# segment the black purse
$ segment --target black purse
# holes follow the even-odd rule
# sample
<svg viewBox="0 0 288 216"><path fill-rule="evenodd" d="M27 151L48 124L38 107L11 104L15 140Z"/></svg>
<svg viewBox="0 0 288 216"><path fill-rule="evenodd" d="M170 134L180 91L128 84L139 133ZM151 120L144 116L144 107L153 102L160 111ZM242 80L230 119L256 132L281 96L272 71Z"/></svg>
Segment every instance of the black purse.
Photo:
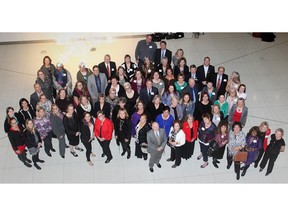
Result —
<svg viewBox="0 0 288 216"><path fill-rule="evenodd" d="M209 157L213 157L214 153L219 149L219 147L218 143L214 140L209 143L208 154Z"/></svg>

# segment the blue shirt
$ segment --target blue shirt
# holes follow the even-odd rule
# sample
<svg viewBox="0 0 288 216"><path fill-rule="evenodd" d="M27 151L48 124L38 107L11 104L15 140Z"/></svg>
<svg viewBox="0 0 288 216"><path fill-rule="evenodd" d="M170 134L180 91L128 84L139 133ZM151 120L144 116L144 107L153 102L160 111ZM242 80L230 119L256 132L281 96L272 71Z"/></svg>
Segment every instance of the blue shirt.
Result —
<svg viewBox="0 0 288 216"><path fill-rule="evenodd" d="M160 114L156 117L156 121L159 125L159 127L164 129L167 137L168 137L170 130L170 129L172 126L174 119L172 115L169 115L169 118L166 120L165 121L162 117L162 114Z"/></svg>

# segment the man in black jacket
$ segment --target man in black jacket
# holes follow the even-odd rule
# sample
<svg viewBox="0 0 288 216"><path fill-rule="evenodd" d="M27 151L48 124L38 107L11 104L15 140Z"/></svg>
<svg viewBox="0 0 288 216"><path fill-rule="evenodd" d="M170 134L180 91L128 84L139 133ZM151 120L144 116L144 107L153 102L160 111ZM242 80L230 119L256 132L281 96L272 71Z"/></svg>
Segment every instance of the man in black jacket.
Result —
<svg viewBox="0 0 288 216"><path fill-rule="evenodd" d="M161 59L164 57L167 57L168 61L168 65L171 65L172 56L172 52L168 49L166 48L166 44L167 45L165 41L161 41L160 44L160 48L157 49L155 53L155 61L154 59L155 66L157 66L161 63Z"/></svg>
<svg viewBox="0 0 288 216"><path fill-rule="evenodd" d="M146 84L146 88L141 89L140 94L140 95L139 99L144 103L145 107L146 107L148 103L152 101L155 95L158 95L158 89L152 86L152 84L153 84L151 79L147 79Z"/></svg>
<svg viewBox="0 0 288 216"><path fill-rule="evenodd" d="M218 67L218 73L210 74L209 79L209 81L213 83L213 85L217 90L217 98L221 95L225 95L226 91L225 89L227 85L228 80L228 76L229 75L225 74L225 68L223 66L219 66L221 67Z"/></svg>
<svg viewBox="0 0 288 216"><path fill-rule="evenodd" d="M111 62L111 58L109 54L106 54L104 57L104 62L99 63L99 65L98 65L100 73L104 73L106 76L108 83L112 82L111 81L111 77L116 76L116 70L117 72L116 63L112 61Z"/></svg>
<svg viewBox="0 0 288 216"><path fill-rule="evenodd" d="M210 59L209 57L205 57L204 60L204 64L198 67L197 68L197 72L196 72L198 80L199 86L199 91L200 91L206 86L209 79L210 74L214 74L215 72L215 67L211 65L210 64Z"/></svg>

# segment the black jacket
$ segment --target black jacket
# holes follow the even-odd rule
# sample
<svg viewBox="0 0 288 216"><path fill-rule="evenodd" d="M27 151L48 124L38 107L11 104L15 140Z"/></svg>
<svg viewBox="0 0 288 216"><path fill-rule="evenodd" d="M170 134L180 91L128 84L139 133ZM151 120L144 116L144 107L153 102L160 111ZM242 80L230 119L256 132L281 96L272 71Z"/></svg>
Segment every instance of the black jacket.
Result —
<svg viewBox="0 0 288 216"><path fill-rule="evenodd" d="M226 88L228 80L228 76L227 74L223 74L222 77L219 90L217 90L217 99L220 95L224 95L225 96L226 91L225 87ZM210 74L209 79L209 81L213 83L213 87L217 88L217 81L218 83L217 76L219 74L215 73L214 74Z"/></svg>
<svg viewBox="0 0 288 216"><path fill-rule="evenodd" d="M115 136L118 136L118 140L120 141L124 141L124 139L126 139L130 140L131 138L131 131L132 123L130 119L121 120L124 121L122 127L121 125L121 121L118 117L115 121L114 125L115 131Z"/></svg>
<svg viewBox="0 0 288 216"><path fill-rule="evenodd" d="M25 143L28 149L29 148L36 147L36 148L38 147L38 143L41 142L42 142L39 132L35 129L35 133L38 138L38 142L37 143L35 137L33 133L27 130L24 131L24 135Z"/></svg>
<svg viewBox="0 0 288 216"><path fill-rule="evenodd" d="M150 97L149 97L148 93L147 88L144 88L140 90L140 95L139 99L143 102L146 107L150 101L151 102L153 100L154 96L159 94L158 91L158 89L154 87L152 87L152 92L153 92Z"/></svg>
<svg viewBox="0 0 288 216"><path fill-rule="evenodd" d="M119 84L119 88L118 97L120 97L124 96L125 92L125 91L124 87ZM106 88L105 91L105 96L108 96L109 94L109 90L111 89L111 85L113 84L109 83Z"/></svg>
<svg viewBox="0 0 288 216"><path fill-rule="evenodd" d="M270 154L277 155L281 152L280 151L281 146L285 146L285 142L283 138L279 139L281 140L276 140L275 134L272 134L271 137L270 143L267 147L266 152L268 151Z"/></svg>
<svg viewBox="0 0 288 216"><path fill-rule="evenodd" d="M22 131L25 125L24 118L23 120L22 115L16 112L14 112L14 115L19 123L18 126L19 126ZM11 126L8 122L7 116L4 122L4 129L5 133L8 133L9 129L10 131Z"/></svg>
<svg viewBox="0 0 288 216"><path fill-rule="evenodd" d="M205 78L205 74L204 65L200 65L202 66L197 67L196 75L198 79L199 87L199 91L201 91L204 86L203 86L202 82L205 81L209 81L210 78L209 77L213 74L215 74L215 67L213 65L209 65L208 71L206 76Z"/></svg>
<svg viewBox="0 0 288 216"><path fill-rule="evenodd" d="M151 128L149 124L147 122L139 131L138 136L139 144L146 143L147 145L147 132L151 130Z"/></svg>
<svg viewBox="0 0 288 216"><path fill-rule="evenodd" d="M104 73L106 76L107 80L111 80L111 76L115 76L117 71L116 64L115 62L111 61L110 62L110 77L108 77L108 74L105 62L102 62L98 64L99 70L100 73Z"/></svg>
<svg viewBox="0 0 288 216"><path fill-rule="evenodd" d="M90 128L89 130L88 124L86 124L82 121L80 129L80 138L82 143L88 143L91 137ZM91 121L92 125L94 124L92 118Z"/></svg>
<svg viewBox="0 0 288 216"><path fill-rule="evenodd" d="M14 151L18 150L18 148L16 147L24 145L24 138L22 130L20 128L20 131L14 131L9 129L8 133L8 137L12 147Z"/></svg>
<svg viewBox="0 0 288 216"><path fill-rule="evenodd" d="M106 118L110 118L110 110L111 108L109 103L105 101L104 104L103 108L102 110ZM92 116L97 117L97 113L100 109L101 111L100 107L100 103L101 102L97 101L94 106L94 115Z"/></svg>
<svg viewBox="0 0 288 216"><path fill-rule="evenodd" d="M157 67L161 62L161 48L158 48L155 53L155 56L154 63ZM166 49L165 56L166 58L167 56L168 61L169 66L171 64L172 56L172 52L168 49Z"/></svg>

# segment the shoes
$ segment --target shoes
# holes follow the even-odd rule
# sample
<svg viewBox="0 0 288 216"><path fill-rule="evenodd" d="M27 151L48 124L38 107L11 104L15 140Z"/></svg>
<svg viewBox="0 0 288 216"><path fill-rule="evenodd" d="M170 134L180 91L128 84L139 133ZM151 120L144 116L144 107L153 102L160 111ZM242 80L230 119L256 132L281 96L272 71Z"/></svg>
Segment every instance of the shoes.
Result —
<svg viewBox="0 0 288 216"><path fill-rule="evenodd" d="M147 155L142 157L145 159L143 160L147 160Z"/></svg>
<svg viewBox="0 0 288 216"><path fill-rule="evenodd" d="M95 157L97 156L93 153L89 154L93 157Z"/></svg>
<svg viewBox="0 0 288 216"><path fill-rule="evenodd" d="M240 178L240 173L237 173L236 179L239 180Z"/></svg>
<svg viewBox="0 0 288 216"><path fill-rule="evenodd" d="M41 170L41 167L36 163L34 163L35 168L38 168L36 169Z"/></svg>
<svg viewBox="0 0 288 216"><path fill-rule="evenodd" d="M74 157L78 157L78 154L77 156L76 152L72 151L74 152L71 151L70 152Z"/></svg>
<svg viewBox="0 0 288 216"><path fill-rule="evenodd" d="M242 177L245 176L247 169L244 169L242 173L241 174Z"/></svg>
<svg viewBox="0 0 288 216"><path fill-rule="evenodd" d="M165 161L169 162L173 161L169 158Z"/></svg>
<svg viewBox="0 0 288 216"><path fill-rule="evenodd" d="M30 168L32 167L32 165L26 162L24 162L24 165Z"/></svg>
<svg viewBox="0 0 288 216"><path fill-rule="evenodd" d="M259 172L262 172L264 170L261 168L260 167Z"/></svg>
<svg viewBox="0 0 288 216"><path fill-rule="evenodd" d="M162 167L160 163L158 163L157 166L159 168L161 168Z"/></svg>
<svg viewBox="0 0 288 216"><path fill-rule="evenodd" d="M206 162L199 167L204 168L210 163Z"/></svg>
<svg viewBox="0 0 288 216"><path fill-rule="evenodd" d="M83 151L85 151L83 149L79 147L75 147L75 149L82 152Z"/></svg>
<svg viewBox="0 0 288 216"><path fill-rule="evenodd" d="M93 166L94 165L91 161L87 161L90 166Z"/></svg>
<svg viewBox="0 0 288 216"><path fill-rule="evenodd" d="M121 155L122 156L124 156L126 152L122 152Z"/></svg>
<svg viewBox="0 0 288 216"><path fill-rule="evenodd" d="M101 157L104 157L106 155L103 153L102 152Z"/></svg>
<svg viewBox="0 0 288 216"><path fill-rule="evenodd" d="M31 163L33 162L31 160L27 158L26 161L26 162Z"/></svg>
<svg viewBox="0 0 288 216"><path fill-rule="evenodd" d="M52 153L53 152L55 152L57 151L53 148L51 148Z"/></svg>
<svg viewBox="0 0 288 216"><path fill-rule="evenodd" d="M127 159L129 159L131 156L131 151L128 151L127 155Z"/></svg>
<svg viewBox="0 0 288 216"><path fill-rule="evenodd" d="M65 148L69 148L68 144L67 146L66 144Z"/></svg>
<svg viewBox="0 0 288 216"><path fill-rule="evenodd" d="M154 169L153 168L149 168L150 172L154 172Z"/></svg>
<svg viewBox="0 0 288 216"><path fill-rule="evenodd" d="M64 155L62 156L61 154L61 156L64 160L65 156Z"/></svg>
<svg viewBox="0 0 288 216"><path fill-rule="evenodd" d="M197 158L197 160L200 160L203 156L201 153Z"/></svg>
<svg viewBox="0 0 288 216"><path fill-rule="evenodd" d="M36 162L44 163L45 161L44 160L40 160L40 159Z"/></svg>
<svg viewBox="0 0 288 216"><path fill-rule="evenodd" d="M106 163L109 163L112 159L108 159L104 162Z"/></svg>
<svg viewBox="0 0 288 216"><path fill-rule="evenodd" d="M256 162L254 165L254 168L257 168L258 166L258 164Z"/></svg>
<svg viewBox="0 0 288 216"><path fill-rule="evenodd" d="M45 153L50 157L52 156L50 152L46 153L48 152Z"/></svg>
<svg viewBox="0 0 288 216"><path fill-rule="evenodd" d="M218 166L216 161L213 161L212 164L213 164L215 168L219 168L219 166Z"/></svg>
<svg viewBox="0 0 288 216"><path fill-rule="evenodd" d="M270 173L267 172L265 175L266 176L268 176Z"/></svg>
<svg viewBox="0 0 288 216"><path fill-rule="evenodd" d="M216 160L216 163L220 163L220 161Z"/></svg>
<svg viewBox="0 0 288 216"><path fill-rule="evenodd" d="M241 170L244 170L245 166L243 166L239 169Z"/></svg>
<svg viewBox="0 0 288 216"><path fill-rule="evenodd" d="M231 169L230 168L232 164L228 165L227 164L227 169Z"/></svg>
<svg viewBox="0 0 288 216"><path fill-rule="evenodd" d="M170 167L175 168L178 166L175 164Z"/></svg>

